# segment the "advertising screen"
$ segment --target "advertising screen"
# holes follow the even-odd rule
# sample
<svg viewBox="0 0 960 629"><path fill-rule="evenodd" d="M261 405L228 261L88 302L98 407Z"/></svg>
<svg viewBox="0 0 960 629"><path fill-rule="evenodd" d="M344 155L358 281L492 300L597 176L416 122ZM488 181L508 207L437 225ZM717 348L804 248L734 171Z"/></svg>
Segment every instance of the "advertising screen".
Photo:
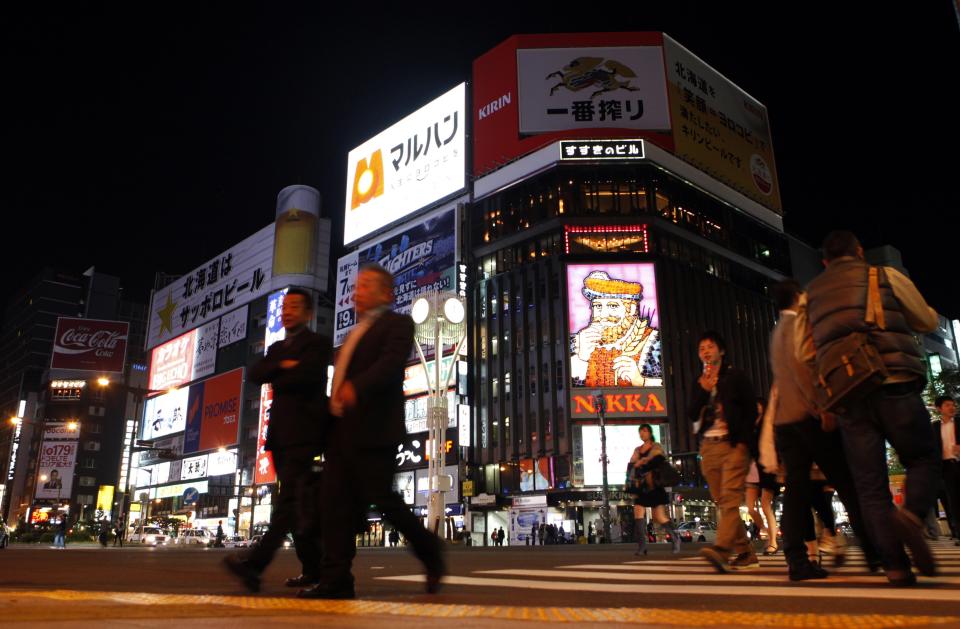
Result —
<svg viewBox="0 0 960 629"><path fill-rule="evenodd" d="M214 373L218 345L219 327L219 320L215 320L152 349L148 383L148 388L155 390L169 389Z"/></svg>
<svg viewBox="0 0 960 629"><path fill-rule="evenodd" d="M243 367L192 385L189 390L188 411L184 439L184 452L189 453L237 445L243 378Z"/></svg>
<svg viewBox="0 0 960 629"><path fill-rule="evenodd" d="M392 224L416 211L462 190L466 184L466 84L461 84L354 149L348 154L344 234L344 244L349 245L378 230Z"/></svg>
<svg viewBox="0 0 960 629"><path fill-rule="evenodd" d="M607 425L606 429L606 446L608 461L608 485L623 485L626 481L626 470L634 449L641 444L638 432L639 425ZM584 486L602 486L601 444L600 427L596 425L582 425ZM653 424L652 428L657 442L661 441L661 425Z"/></svg>
<svg viewBox="0 0 960 629"><path fill-rule="evenodd" d="M124 369L129 328L129 323L123 322L59 317L57 323L51 365L52 369L80 370L101 373L121 373Z"/></svg>
<svg viewBox="0 0 960 629"><path fill-rule="evenodd" d="M41 445L39 456L36 498L41 499L50 499L69 498L71 494L78 444L75 439L70 441L64 440L44 440Z"/></svg>
<svg viewBox="0 0 960 629"><path fill-rule="evenodd" d="M666 414L666 400L664 387L655 272L654 263L628 263L620 264L599 263L567 265L568 300L568 328L570 336L571 409L574 418L583 417L597 419L594 395L599 392L604 399L607 417L615 418L662 416Z"/></svg>
<svg viewBox="0 0 960 629"><path fill-rule="evenodd" d="M421 294L438 290L451 292L457 290L456 245L456 209L450 209L432 215L406 228L400 233L385 239L363 250L349 254L339 259L335 311L335 332L334 345L339 346L356 323L352 297L359 268L368 263L380 264L394 275L394 310L409 315L414 300Z"/></svg>
<svg viewBox="0 0 960 629"><path fill-rule="evenodd" d="M182 388L156 397L150 398L146 401L140 439L152 439L183 431L186 425L186 417L188 406L189 388Z"/></svg>

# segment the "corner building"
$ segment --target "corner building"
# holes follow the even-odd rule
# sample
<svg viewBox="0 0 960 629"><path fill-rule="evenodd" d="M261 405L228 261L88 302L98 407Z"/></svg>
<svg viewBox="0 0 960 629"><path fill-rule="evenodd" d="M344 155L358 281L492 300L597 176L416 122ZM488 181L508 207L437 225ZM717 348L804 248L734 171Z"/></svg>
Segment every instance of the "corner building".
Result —
<svg viewBox="0 0 960 629"><path fill-rule="evenodd" d="M683 474L683 486L673 488L674 518L716 520L697 465L696 438L687 419L687 397L701 371L695 341L702 331L715 328L727 339L729 361L748 372L758 396L766 397L770 383L767 364L768 336L777 314L768 295L769 285L791 274L790 245L784 232L769 124L765 107L661 32L514 36L475 61L473 83L474 182L464 238L472 281L468 308L472 450L465 478L472 481L469 518L474 544L489 544L489 531L503 525L513 544L526 544L534 522L562 524L565 532L586 537L598 528L602 478L597 394L605 400L608 468L614 541L632 539L632 503L621 493L630 454L639 443L638 425L650 422Z"/></svg>

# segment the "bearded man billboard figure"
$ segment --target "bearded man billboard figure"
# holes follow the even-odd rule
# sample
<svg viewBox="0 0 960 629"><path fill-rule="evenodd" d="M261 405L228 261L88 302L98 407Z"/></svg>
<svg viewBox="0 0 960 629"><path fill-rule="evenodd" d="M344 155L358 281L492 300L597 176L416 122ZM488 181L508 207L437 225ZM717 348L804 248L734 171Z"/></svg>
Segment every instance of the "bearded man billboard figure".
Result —
<svg viewBox="0 0 960 629"><path fill-rule="evenodd" d="M571 372L574 387L659 387L663 385L660 333L654 324L655 307L643 306L644 286L640 283L611 277L606 271L594 270L584 278L581 293L590 302L590 318L588 324L571 335Z"/></svg>

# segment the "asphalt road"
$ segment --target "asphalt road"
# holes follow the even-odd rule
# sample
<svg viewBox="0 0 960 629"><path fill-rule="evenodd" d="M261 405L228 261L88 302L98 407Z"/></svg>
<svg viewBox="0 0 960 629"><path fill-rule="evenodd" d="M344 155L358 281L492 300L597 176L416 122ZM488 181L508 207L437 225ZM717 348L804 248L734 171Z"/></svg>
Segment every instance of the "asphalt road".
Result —
<svg viewBox="0 0 960 629"><path fill-rule="evenodd" d="M405 549L360 549L355 565L358 598L365 603L383 603L379 612L435 604L441 609L484 608L504 615L505 620L533 615L524 627L537 620L550 621L542 610L627 610L645 611L648 625L678 626L678 611L699 614L690 617L706 626L708 618L726 618L728 622L757 625L772 614L798 615L817 625L815 618L832 625L841 614L844 626L884 626L879 620L914 620L910 625L960 626L960 548L944 541L935 544L942 574L935 578L921 578L917 588L891 589L884 577L869 574L854 548L847 566L824 581L789 583L782 555L762 559L761 569L720 576L695 555L697 544L674 556L660 546L645 557L634 557L632 545L481 548L451 547L447 555L450 572L439 595L426 595L420 565ZM230 550L174 547L161 548L76 546L61 550L33 545L14 545L0 552L0 597L17 601L16 614L0 605L1 616L26 622L44 620L44 593L57 592L90 606L106 593L174 595L189 603L195 597L240 597L252 607L289 605L296 591L283 586L283 579L300 573L294 550L281 550L264 575L263 591L252 598L219 564ZM172 607L163 606L173 598L154 597L155 613L184 617ZM216 598L218 605L241 599ZM115 603L136 598L115 596ZM759 614L752 620L743 614Z"/></svg>

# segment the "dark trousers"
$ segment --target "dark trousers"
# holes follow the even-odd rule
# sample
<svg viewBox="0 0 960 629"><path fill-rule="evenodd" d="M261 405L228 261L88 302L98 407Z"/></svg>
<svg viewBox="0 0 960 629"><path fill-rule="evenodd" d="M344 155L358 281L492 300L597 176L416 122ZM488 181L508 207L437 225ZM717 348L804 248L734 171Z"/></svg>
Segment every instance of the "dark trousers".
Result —
<svg viewBox="0 0 960 629"><path fill-rule="evenodd" d="M847 464L839 432L823 432L819 418L810 417L800 422L776 426L776 442L786 473L786 489L784 494L782 524L785 556L789 567L796 570L807 562L807 550L804 542L805 532L811 522L811 493L821 489L810 477L811 466L815 462L831 484L835 487L848 513L852 527L868 560L876 560L877 553L867 532L850 469Z"/></svg>
<svg viewBox="0 0 960 629"><path fill-rule="evenodd" d="M953 537L960 539L960 504L960 462L953 460L942 460L942 480L943 478L941 497L951 532Z"/></svg>
<svg viewBox="0 0 960 629"><path fill-rule="evenodd" d="M906 470L904 508L922 522L937 496L941 455L935 449L929 414L919 394L919 382L888 384L863 399L850 405L838 420L850 469L854 471L854 479L868 534L879 552L887 570L909 570L910 564L894 526L895 507L890 493L885 441L892 445Z"/></svg>
<svg viewBox="0 0 960 629"><path fill-rule="evenodd" d="M312 470L315 451L310 448L300 448L295 450L273 451L272 455L279 485L279 496L275 495L269 530L264 534L259 543L250 550L246 560L248 565L259 572L263 571L271 561L275 553L283 544L289 532L293 535L296 553L302 565L302 574L309 576L319 576L322 553L320 543L321 525L316 503L317 497L314 492L315 485L311 483L314 476Z"/></svg>
<svg viewBox="0 0 960 629"><path fill-rule="evenodd" d="M351 568L356 552L355 538L360 520L370 505L379 511L408 542L416 556L427 566L434 566L440 562L440 543L437 537L425 529L399 494L393 491L392 483L396 462L396 448L381 448L363 449L347 447L330 447L324 465L323 488L323 555L321 579L323 585L335 589L352 588L354 581Z"/></svg>

